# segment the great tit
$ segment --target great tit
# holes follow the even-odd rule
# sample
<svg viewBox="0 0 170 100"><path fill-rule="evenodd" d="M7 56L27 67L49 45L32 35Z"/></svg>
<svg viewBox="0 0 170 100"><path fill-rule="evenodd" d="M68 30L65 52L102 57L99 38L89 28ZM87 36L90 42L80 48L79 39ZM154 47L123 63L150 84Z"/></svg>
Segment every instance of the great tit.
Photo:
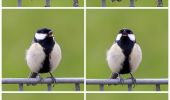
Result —
<svg viewBox="0 0 170 100"><path fill-rule="evenodd" d="M52 72L56 69L60 62L62 57L61 52L60 46L58 44L55 40L54 38L53 31L51 29L47 28L41 28L43 29L38 29L35 34L34 38L31 45L27 51L26 52L26 60L27 64L31 71L29 78L37 78L38 75L39 77L39 73L49 73L54 83L55 81L56 83L54 76L53 77Z"/></svg>
<svg viewBox="0 0 170 100"><path fill-rule="evenodd" d="M127 28L124 28L120 30L117 35L116 40L112 45L108 51L107 52L107 61L108 65L112 72L112 74L111 79L115 79L119 77L121 80L120 74L130 74L131 76L132 81L135 85L136 81L137 80L133 77L132 73L136 71L140 64L142 60L142 52L140 47L136 42L135 36L131 30ZM122 79L121 82L123 81Z"/></svg>

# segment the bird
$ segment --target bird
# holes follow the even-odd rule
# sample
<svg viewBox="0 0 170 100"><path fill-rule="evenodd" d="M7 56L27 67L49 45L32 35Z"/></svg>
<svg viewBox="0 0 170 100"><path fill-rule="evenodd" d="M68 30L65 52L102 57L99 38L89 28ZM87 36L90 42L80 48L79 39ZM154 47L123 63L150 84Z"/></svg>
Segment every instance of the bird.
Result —
<svg viewBox="0 0 170 100"><path fill-rule="evenodd" d="M132 79L132 83L135 85L136 84L136 80L132 74L133 73L136 71L140 64L142 60L142 51L139 45L136 41L135 35L134 34L132 30L127 28L122 28L118 33L116 39L112 45L108 50L106 56L107 56L106 58L108 65L112 72L111 78L109 79L114 79L119 78L121 83L123 84L123 77L122 79L121 74L130 74L130 79Z"/></svg>
<svg viewBox="0 0 170 100"><path fill-rule="evenodd" d="M52 73L58 66L60 62L62 57L61 50L60 46L59 45L55 40L53 33L53 30L52 30L48 28L40 28L42 29L38 29L35 33L32 43L28 49L27 48L26 55L26 61L28 66L31 71L29 77L30 78L38 78L39 76L39 74L48 73L49 73L51 78L54 84L56 81Z"/></svg>

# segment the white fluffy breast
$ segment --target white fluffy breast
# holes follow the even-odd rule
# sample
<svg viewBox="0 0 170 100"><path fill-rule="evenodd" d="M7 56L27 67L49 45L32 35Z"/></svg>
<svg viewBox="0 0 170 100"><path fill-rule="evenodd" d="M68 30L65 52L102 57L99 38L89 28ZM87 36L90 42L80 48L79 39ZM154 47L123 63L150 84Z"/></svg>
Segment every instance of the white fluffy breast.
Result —
<svg viewBox="0 0 170 100"><path fill-rule="evenodd" d="M140 63L141 63L142 59L142 52L140 47L136 42L129 57L129 63L131 68L131 72L135 72L137 68L138 68Z"/></svg>
<svg viewBox="0 0 170 100"><path fill-rule="evenodd" d="M107 60L109 67L112 71L112 72L117 73L122 69L122 63L124 62L125 58L124 53L123 55L121 48L116 44L118 43L114 43L111 47L107 52Z"/></svg>
<svg viewBox="0 0 170 100"><path fill-rule="evenodd" d="M60 62L62 57L61 52L60 46L56 43L55 44L51 52L50 57L50 63L51 71L54 71L56 69Z"/></svg>
<svg viewBox="0 0 170 100"><path fill-rule="evenodd" d="M35 37L37 40L42 40L46 38L47 34L37 33L36 32Z"/></svg>
<svg viewBox="0 0 170 100"><path fill-rule="evenodd" d="M40 44L36 43L33 43L27 51L26 54L26 60L29 67L32 72L34 72L38 73L38 72L42 66L42 62L43 62L45 58L45 54L43 50L43 49Z"/></svg>

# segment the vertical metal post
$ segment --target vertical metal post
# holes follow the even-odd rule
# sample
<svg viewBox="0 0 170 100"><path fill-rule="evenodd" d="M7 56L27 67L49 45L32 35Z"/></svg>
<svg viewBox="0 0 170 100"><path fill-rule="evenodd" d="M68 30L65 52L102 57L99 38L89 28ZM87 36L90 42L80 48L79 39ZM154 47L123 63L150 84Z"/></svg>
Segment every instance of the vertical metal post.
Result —
<svg viewBox="0 0 170 100"><path fill-rule="evenodd" d="M78 7L79 6L78 1L79 0L73 0L73 7Z"/></svg>
<svg viewBox="0 0 170 100"><path fill-rule="evenodd" d="M156 91L160 91L160 84L156 84Z"/></svg>
<svg viewBox="0 0 170 100"><path fill-rule="evenodd" d="M23 84L21 84L23 83L19 84L19 91L23 91Z"/></svg>
<svg viewBox="0 0 170 100"><path fill-rule="evenodd" d="M128 84L128 91L132 91L132 84Z"/></svg>
<svg viewBox="0 0 170 100"><path fill-rule="evenodd" d="M130 7L135 7L134 0L130 0Z"/></svg>
<svg viewBox="0 0 170 100"><path fill-rule="evenodd" d="M48 91L52 91L52 84L49 83L48 85L47 83Z"/></svg>
<svg viewBox="0 0 170 100"><path fill-rule="evenodd" d="M106 0L102 0L101 3L102 1L102 5L100 6L105 7L106 7Z"/></svg>
<svg viewBox="0 0 170 100"><path fill-rule="evenodd" d="M52 1L49 0L45 0L45 7L50 7L50 2Z"/></svg>
<svg viewBox="0 0 170 100"><path fill-rule="evenodd" d="M76 91L80 91L80 84L79 83L75 83L75 89Z"/></svg>
<svg viewBox="0 0 170 100"><path fill-rule="evenodd" d="M100 91L104 91L104 84L100 84Z"/></svg>
<svg viewBox="0 0 170 100"><path fill-rule="evenodd" d="M163 1L161 0L157 0L157 3L158 1L157 7L163 7Z"/></svg>
<svg viewBox="0 0 170 100"><path fill-rule="evenodd" d="M22 7L22 0L18 0L18 7Z"/></svg>

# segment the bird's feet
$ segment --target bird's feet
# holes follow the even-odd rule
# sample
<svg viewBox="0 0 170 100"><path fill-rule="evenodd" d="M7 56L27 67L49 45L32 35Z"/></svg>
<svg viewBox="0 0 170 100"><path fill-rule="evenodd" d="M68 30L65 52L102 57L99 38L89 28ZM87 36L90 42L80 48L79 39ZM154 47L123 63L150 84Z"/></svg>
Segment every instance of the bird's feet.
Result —
<svg viewBox="0 0 170 100"><path fill-rule="evenodd" d="M132 74L130 72L131 78L128 78L132 80L133 88L136 86L136 80Z"/></svg>
<svg viewBox="0 0 170 100"><path fill-rule="evenodd" d="M51 77L48 77L52 79L53 87L54 87L57 82L55 78L50 71L49 73Z"/></svg>
<svg viewBox="0 0 170 100"><path fill-rule="evenodd" d="M117 78L119 79L122 86L123 86L124 82L124 79L121 77Z"/></svg>

